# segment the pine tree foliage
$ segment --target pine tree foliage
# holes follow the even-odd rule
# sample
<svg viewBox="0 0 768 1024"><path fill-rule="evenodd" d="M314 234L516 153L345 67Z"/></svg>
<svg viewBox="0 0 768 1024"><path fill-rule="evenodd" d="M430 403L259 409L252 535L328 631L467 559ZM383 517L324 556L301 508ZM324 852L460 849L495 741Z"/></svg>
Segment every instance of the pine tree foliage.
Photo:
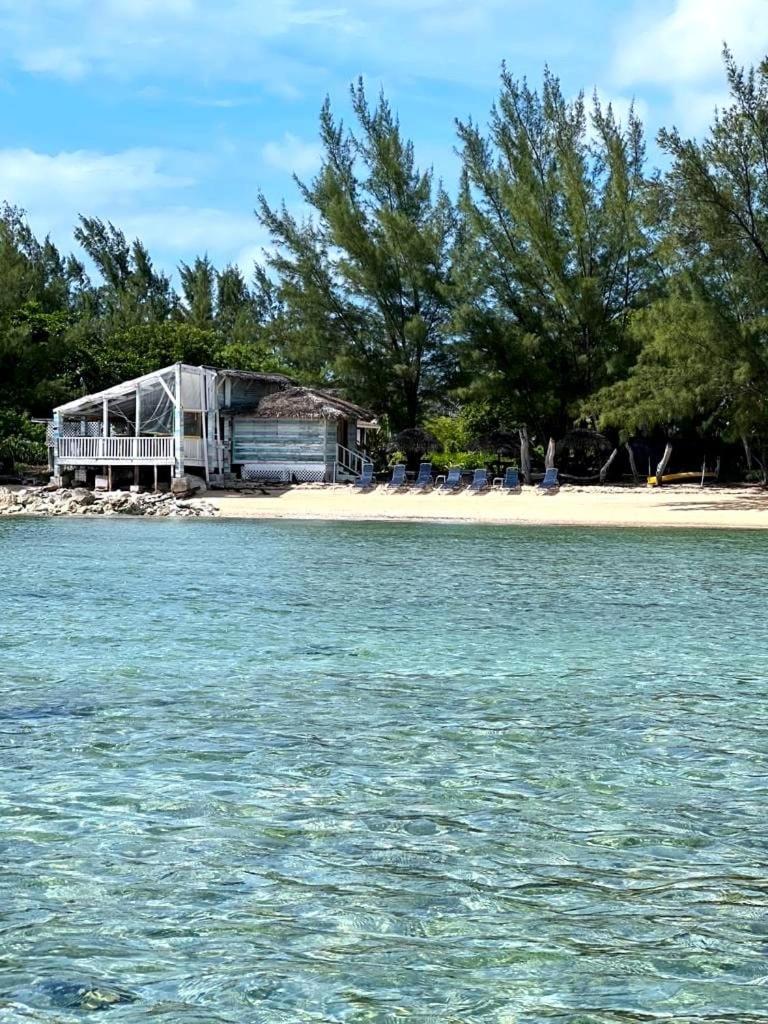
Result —
<svg viewBox="0 0 768 1024"><path fill-rule="evenodd" d="M656 186L665 193L668 210L664 225L663 250L669 277L666 292L635 318L635 332L641 347L639 359L628 378L596 396L594 404L601 412L603 422L621 426L626 432L658 426L673 430L689 422L728 438L746 437L763 446L768 438L768 62L748 71L739 68L727 48L723 56L731 97L729 107L716 113L710 130L702 142L683 138L676 129L660 131L659 142L673 160L668 174Z"/></svg>
<svg viewBox="0 0 768 1024"><path fill-rule="evenodd" d="M372 109L360 81L350 94L357 125L354 134L334 118L328 100L322 110L319 129L324 152L322 169L310 184L296 183L311 215L301 220L285 206L275 211L262 195L258 212L277 250L269 262L278 282L280 299L291 312L291 327L305 352L313 351L317 369L331 380L346 380L360 399L389 414L395 426L414 426L420 418L426 400L446 387L453 368L453 352L447 341L450 315L447 294L451 272L451 252L456 226L455 210L441 185L433 181L432 172L417 169L413 144L403 137L398 121L383 94Z"/></svg>
<svg viewBox="0 0 768 1024"><path fill-rule="evenodd" d="M499 100L492 110L488 135L471 121L457 125L464 163L460 208L465 221L459 323L466 342L465 357L476 381L514 402L520 418L547 431L562 431L572 419L578 401L625 371L633 351L627 328L631 311L642 303L654 279L649 234L644 224L645 191L643 130L632 109L623 127L595 95L589 115L583 95L566 101L557 78L547 71L539 93L503 69Z"/></svg>

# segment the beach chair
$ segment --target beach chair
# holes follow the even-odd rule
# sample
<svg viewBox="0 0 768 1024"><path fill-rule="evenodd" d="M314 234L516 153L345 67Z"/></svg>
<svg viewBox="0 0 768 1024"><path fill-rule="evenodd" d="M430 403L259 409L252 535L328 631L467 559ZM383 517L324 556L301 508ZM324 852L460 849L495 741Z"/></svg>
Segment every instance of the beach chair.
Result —
<svg viewBox="0 0 768 1024"><path fill-rule="evenodd" d="M449 470L446 478L438 488L438 493L455 493L462 487L461 476L461 468L452 466Z"/></svg>
<svg viewBox="0 0 768 1024"><path fill-rule="evenodd" d="M520 493L522 489L518 469L513 467L508 467L503 478L499 477L494 480L494 486L500 491L505 494Z"/></svg>
<svg viewBox="0 0 768 1024"><path fill-rule="evenodd" d="M432 488L432 483L431 463L421 463L419 469L417 477L412 489L415 492L424 492Z"/></svg>
<svg viewBox="0 0 768 1024"><path fill-rule="evenodd" d="M539 484L537 489L539 493L550 494L554 494L559 491L558 474L558 470L554 468L547 468L543 479Z"/></svg>
<svg viewBox="0 0 768 1024"><path fill-rule="evenodd" d="M393 468L391 479L386 486L388 491L393 492L401 490L407 486L406 472L406 468L405 464L396 464Z"/></svg>
<svg viewBox="0 0 768 1024"><path fill-rule="evenodd" d="M372 463L364 463L362 466L362 473L354 482L354 487L362 490L370 488L374 485L374 468Z"/></svg>
<svg viewBox="0 0 768 1024"><path fill-rule="evenodd" d="M473 478L469 486L469 491L476 494L481 493L489 489L489 486L487 470L483 468L475 469Z"/></svg>

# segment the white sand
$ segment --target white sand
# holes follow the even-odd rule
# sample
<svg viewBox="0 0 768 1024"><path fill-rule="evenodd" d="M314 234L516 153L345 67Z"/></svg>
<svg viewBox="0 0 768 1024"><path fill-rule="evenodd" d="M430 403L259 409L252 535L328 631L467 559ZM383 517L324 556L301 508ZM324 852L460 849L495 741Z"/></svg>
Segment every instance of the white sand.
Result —
<svg viewBox="0 0 768 1024"><path fill-rule="evenodd" d="M425 494L388 494L382 487L362 494L347 485L302 485L275 496L253 495L212 491L205 498L219 509L221 517L337 520L344 521L414 521L419 520L542 525L560 525L768 529L768 492L757 486L700 488L692 485L671 485L661 489L642 487L562 487L559 493L550 496L537 493L535 488L525 488L521 495L503 495L499 493L444 495L433 492Z"/></svg>

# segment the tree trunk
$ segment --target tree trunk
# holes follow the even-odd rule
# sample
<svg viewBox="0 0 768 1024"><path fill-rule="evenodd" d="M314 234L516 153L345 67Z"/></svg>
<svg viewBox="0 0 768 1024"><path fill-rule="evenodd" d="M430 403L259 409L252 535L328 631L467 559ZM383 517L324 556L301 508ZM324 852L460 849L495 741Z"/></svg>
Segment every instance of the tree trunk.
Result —
<svg viewBox="0 0 768 1024"><path fill-rule="evenodd" d="M625 445L628 455L630 467L632 474L634 483L639 484L639 475L636 464L633 450L628 441Z"/></svg>
<svg viewBox="0 0 768 1024"><path fill-rule="evenodd" d="M748 471L752 469L752 463L753 461L751 449L749 442L746 436L742 434L742 441L744 449L746 460L746 467Z"/></svg>
<svg viewBox="0 0 768 1024"><path fill-rule="evenodd" d="M600 469L599 476L599 480L600 484L604 484L606 478L612 464L618 453L618 447L615 447L610 454L607 460Z"/></svg>
<svg viewBox="0 0 768 1024"><path fill-rule="evenodd" d="M527 426L523 426L519 428L520 447L521 451L520 464L520 474L524 483L531 484L531 472L530 449L529 439Z"/></svg>
<svg viewBox="0 0 768 1024"><path fill-rule="evenodd" d="M555 449L555 442L554 438L550 437L545 456L545 470L550 469L554 469Z"/></svg>
<svg viewBox="0 0 768 1024"><path fill-rule="evenodd" d="M662 486L663 475L670 460L673 449L671 444L667 441L663 455L656 468L656 478L657 486Z"/></svg>

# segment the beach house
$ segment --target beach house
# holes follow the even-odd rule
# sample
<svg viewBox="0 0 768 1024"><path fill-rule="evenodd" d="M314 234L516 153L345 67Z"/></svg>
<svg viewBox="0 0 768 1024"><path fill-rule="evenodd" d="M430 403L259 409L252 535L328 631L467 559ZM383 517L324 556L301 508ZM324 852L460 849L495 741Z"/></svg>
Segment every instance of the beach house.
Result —
<svg viewBox="0 0 768 1024"><path fill-rule="evenodd" d="M210 484L227 485L239 480L336 481L355 478L369 459L365 450L366 432L378 426L372 413L332 393L300 385L285 375L175 364L55 407L49 434L50 465L56 482L74 480L93 485L96 477L157 487L183 475L198 474Z"/></svg>

